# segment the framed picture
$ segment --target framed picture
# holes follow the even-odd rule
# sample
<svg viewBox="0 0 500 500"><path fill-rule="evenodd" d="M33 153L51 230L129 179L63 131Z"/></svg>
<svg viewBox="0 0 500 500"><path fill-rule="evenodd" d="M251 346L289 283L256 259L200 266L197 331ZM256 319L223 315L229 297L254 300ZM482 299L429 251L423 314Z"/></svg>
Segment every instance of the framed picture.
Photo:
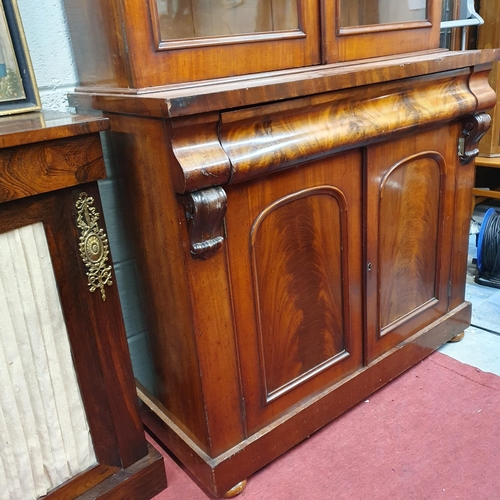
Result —
<svg viewBox="0 0 500 500"><path fill-rule="evenodd" d="M17 5L15 0L2 0L0 10L0 115L6 115L41 110L40 99L25 38Z"/></svg>

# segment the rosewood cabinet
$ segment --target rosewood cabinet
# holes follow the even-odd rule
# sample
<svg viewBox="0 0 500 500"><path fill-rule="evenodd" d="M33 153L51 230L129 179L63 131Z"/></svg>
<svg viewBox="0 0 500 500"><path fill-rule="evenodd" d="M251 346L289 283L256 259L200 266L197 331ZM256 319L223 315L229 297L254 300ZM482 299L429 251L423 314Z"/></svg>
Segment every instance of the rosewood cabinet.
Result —
<svg viewBox="0 0 500 500"><path fill-rule="evenodd" d="M399 17L385 19L384 2L312 2L297 2L298 26L307 36L286 29L268 32L229 34L204 32L205 20L195 27L166 8L155 11L155 2L132 1L95 8L96 3L66 1L82 84L70 98L75 108L101 111L110 121L112 141L144 295L157 387L138 386L144 422L212 494L221 495L464 330L470 323L470 304L464 300L469 218L477 142L490 126L485 112L497 99L487 80L492 62L500 58L497 50L458 52L438 50L440 2L413 2L419 12L394 9ZM271 41L281 48L312 42L313 52L295 47L286 64L280 48L270 59L265 44ZM106 43L93 47L97 35L83 41L81 34L96 31ZM185 2L187 12L198 12L200 2ZM123 38L118 45L108 42L118 35ZM239 2L221 3L237 10Z"/></svg>
<svg viewBox="0 0 500 500"><path fill-rule="evenodd" d="M85 499L149 499L167 487L162 456L147 443L139 414L131 366L96 180L106 177L99 133L110 128L106 120L45 111L0 119L0 325L0 409L2 425L2 490L8 498Z"/></svg>

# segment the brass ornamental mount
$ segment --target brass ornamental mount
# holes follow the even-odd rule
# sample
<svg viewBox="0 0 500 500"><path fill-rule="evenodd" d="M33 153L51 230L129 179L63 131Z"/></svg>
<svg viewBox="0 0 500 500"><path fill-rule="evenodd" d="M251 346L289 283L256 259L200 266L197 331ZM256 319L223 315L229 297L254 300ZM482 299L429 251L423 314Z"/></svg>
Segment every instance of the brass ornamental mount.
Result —
<svg viewBox="0 0 500 500"><path fill-rule="evenodd" d="M82 191L76 203L77 213L77 226L80 230L79 246L82 259L85 265L89 269L87 273L89 290L93 292L100 289L102 301L106 300L105 285L110 286L113 284L112 279L112 266L107 266L106 263L108 261L109 249L107 237L103 230L98 225L98 221L100 216L93 205L94 199Z"/></svg>

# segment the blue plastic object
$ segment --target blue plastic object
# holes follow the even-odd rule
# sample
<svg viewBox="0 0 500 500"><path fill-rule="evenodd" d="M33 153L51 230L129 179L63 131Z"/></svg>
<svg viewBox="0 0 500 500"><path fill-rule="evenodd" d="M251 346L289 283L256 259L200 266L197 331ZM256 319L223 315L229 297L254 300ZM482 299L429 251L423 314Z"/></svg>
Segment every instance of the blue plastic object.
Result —
<svg viewBox="0 0 500 500"><path fill-rule="evenodd" d="M492 215L496 213L495 208L489 208L486 212L482 223L478 237L477 250L477 268L480 273L483 273L489 270L484 268L484 264L482 254L483 256L484 238L484 234L486 226L489 219Z"/></svg>

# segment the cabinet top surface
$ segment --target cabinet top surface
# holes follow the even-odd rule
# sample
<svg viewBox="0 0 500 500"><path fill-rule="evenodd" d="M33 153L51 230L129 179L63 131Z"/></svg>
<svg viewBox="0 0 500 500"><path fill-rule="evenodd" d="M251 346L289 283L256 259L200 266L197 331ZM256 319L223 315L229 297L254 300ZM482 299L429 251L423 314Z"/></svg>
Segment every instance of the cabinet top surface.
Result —
<svg viewBox="0 0 500 500"><path fill-rule="evenodd" d="M106 176L99 132L109 129L109 121L100 117L93 117L54 112L38 112L0 118L0 203L16 200L102 179Z"/></svg>
<svg viewBox="0 0 500 500"><path fill-rule="evenodd" d="M83 87L78 89L76 93L69 96L70 104L80 109L96 109L105 111L168 118L180 117L271 102L275 102L322 93L421 76L491 63L500 58L500 49L476 51L452 52L444 50L430 51L423 54L371 59L356 64L346 63L319 66L311 68L272 72L244 77L209 80L192 84L184 84L145 88L136 90Z"/></svg>
<svg viewBox="0 0 500 500"><path fill-rule="evenodd" d="M0 149L6 148L71 137L103 131L109 129L109 125L108 120L100 117L85 116L51 111L44 111L4 117L0 118Z"/></svg>

